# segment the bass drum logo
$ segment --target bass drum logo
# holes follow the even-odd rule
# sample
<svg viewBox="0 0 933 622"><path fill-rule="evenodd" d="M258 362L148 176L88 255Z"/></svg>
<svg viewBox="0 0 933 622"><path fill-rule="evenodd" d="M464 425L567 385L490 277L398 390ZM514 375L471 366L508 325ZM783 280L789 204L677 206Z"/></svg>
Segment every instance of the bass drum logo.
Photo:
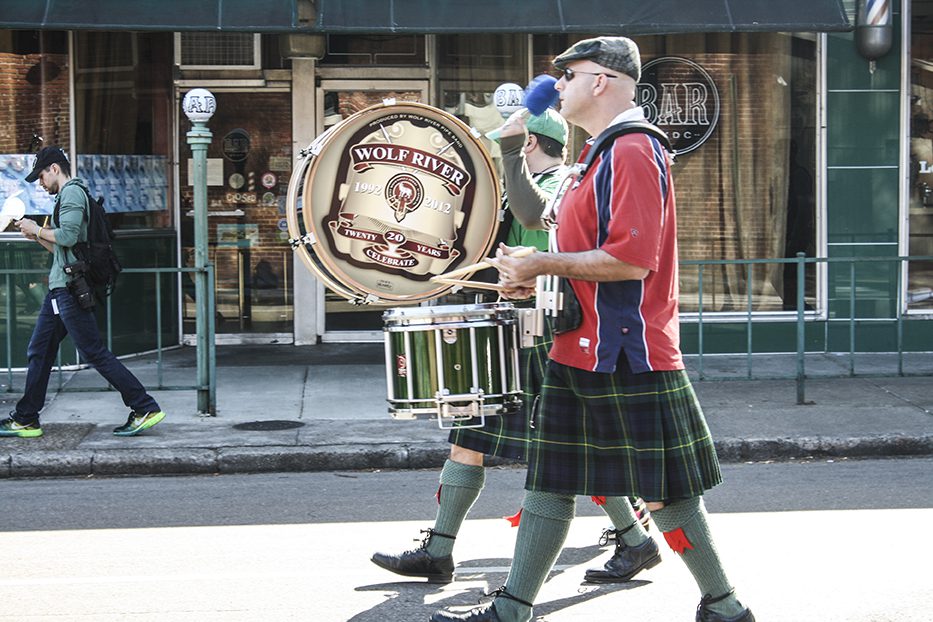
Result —
<svg viewBox="0 0 933 622"><path fill-rule="evenodd" d="M408 173L401 173L392 177L386 184L386 201L394 211L395 221L400 222L411 212L417 209L422 203L424 196L424 188L418 178Z"/></svg>
<svg viewBox="0 0 933 622"><path fill-rule="evenodd" d="M677 155L681 155L694 151L710 138L718 123L720 112L720 100L717 87L709 73L697 63L682 57L660 57L643 65L641 82L637 85L637 103L643 107L647 120L657 126L667 134Z"/></svg>

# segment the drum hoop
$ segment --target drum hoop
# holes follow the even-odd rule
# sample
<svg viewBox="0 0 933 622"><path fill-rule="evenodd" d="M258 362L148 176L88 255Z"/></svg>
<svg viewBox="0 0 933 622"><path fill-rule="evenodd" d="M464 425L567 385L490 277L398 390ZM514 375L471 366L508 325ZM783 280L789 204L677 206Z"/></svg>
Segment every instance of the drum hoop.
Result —
<svg viewBox="0 0 933 622"><path fill-rule="evenodd" d="M339 294L349 298L380 305L403 303L416 303L435 299L449 292L456 285L448 284L439 284L426 292L415 294L394 295L368 288L350 277L337 264L328 252L313 253L330 272L324 280L326 284ZM375 115L380 109L409 107L420 109L430 117L440 113L444 115L444 120L451 122L472 142L482 156L481 163L493 181L492 187L495 210L501 202L501 194L494 165L487 150L473 133L470 127L454 116L440 109L418 102L404 102L389 104L383 102L359 111L342 121L339 125L349 125L358 118L368 115ZM309 154L306 159L309 160L309 169L301 180L302 187L313 185L315 176L321 163L320 155L341 132L334 132L323 140L317 154ZM310 224L308 231L316 238L318 245L323 243L322 232L318 230L310 209L305 209L303 221L306 227ZM487 256L495 242L499 224L498 218L493 218L491 230L483 247L483 251L477 260ZM311 268L316 274L320 274L320 268ZM345 291L353 291L353 296L346 296ZM480 169L479 163L475 163L476 169ZM335 287L335 282L340 286Z"/></svg>
<svg viewBox="0 0 933 622"><path fill-rule="evenodd" d="M458 322L436 323L401 324L393 325L386 325L384 329L387 332L427 332L431 330L463 329L474 328L492 328L500 326L511 326L518 321L513 318L509 318L498 321L489 320L482 322Z"/></svg>
<svg viewBox="0 0 933 622"><path fill-rule="evenodd" d="M303 236L308 233L302 233L301 223L298 217L297 207L293 209L286 209L286 216L287 225L294 249L305 266L326 286L345 298L362 300L361 296L334 279L331 275L321 268L316 260L317 254L310 251L307 242L303 241ZM298 167L293 173L288 188L286 198L287 205L297 205L298 191L303 188L308 169L314 156L310 151L302 159Z"/></svg>
<svg viewBox="0 0 933 622"><path fill-rule="evenodd" d="M393 325L400 325L404 322L416 322L420 325L433 326L449 326L453 324L475 325L507 323L517 320L518 315L515 307L510 303L488 303L488 305L453 305L429 307L403 307L390 309L383 313L383 319L386 326Z"/></svg>

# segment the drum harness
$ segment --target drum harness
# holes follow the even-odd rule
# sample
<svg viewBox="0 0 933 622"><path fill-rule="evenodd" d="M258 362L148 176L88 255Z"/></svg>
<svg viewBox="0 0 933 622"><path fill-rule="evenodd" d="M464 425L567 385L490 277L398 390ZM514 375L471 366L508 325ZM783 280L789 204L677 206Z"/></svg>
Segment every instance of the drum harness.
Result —
<svg viewBox="0 0 933 622"><path fill-rule="evenodd" d="M566 191L579 185L598 156L613 144L616 139L627 134L640 133L656 138L667 151L673 156L675 152L667 135L653 124L642 120L624 122L609 126L597 136L584 161L570 166L561 181L556 192L546 206L541 217L549 232L549 252L559 252L557 241L557 211ZM541 315L554 318L553 332L558 334L578 328L582 320L582 312L569 280L552 275L540 275L537 281L537 299L535 311L541 322L545 321Z"/></svg>

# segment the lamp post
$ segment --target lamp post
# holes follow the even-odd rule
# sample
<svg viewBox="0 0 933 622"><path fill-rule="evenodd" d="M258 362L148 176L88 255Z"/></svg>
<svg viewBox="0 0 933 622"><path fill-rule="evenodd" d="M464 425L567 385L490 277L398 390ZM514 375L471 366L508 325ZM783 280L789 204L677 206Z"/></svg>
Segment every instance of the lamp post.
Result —
<svg viewBox="0 0 933 622"><path fill-rule="evenodd" d="M194 208L195 268L195 280L198 388L197 392L198 410L201 414L216 415L216 383L214 377L214 340L213 293L208 278L209 263L208 250L207 189L207 151L213 137L206 124L216 110L216 99L208 90L198 88L190 91L184 96L182 106L185 114L193 125L187 135L187 142L191 149L193 162L191 183L193 188Z"/></svg>

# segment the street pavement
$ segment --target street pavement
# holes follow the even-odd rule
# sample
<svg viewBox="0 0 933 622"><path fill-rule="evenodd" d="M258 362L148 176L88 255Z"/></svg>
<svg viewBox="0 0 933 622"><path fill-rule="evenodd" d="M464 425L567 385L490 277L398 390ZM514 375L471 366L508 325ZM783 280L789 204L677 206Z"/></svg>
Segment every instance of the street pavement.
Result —
<svg viewBox="0 0 933 622"><path fill-rule="evenodd" d="M115 391L71 391L107 386L92 369L53 373L48 402L42 414L43 437L36 439L0 438L0 477L98 476L338 470L432 468L441 466L449 451L446 433L432 420L404 421L391 419L387 412L385 358L382 344L327 344L313 346L251 345L217 347L217 416L199 416L195 391L154 390L161 375L163 386L194 385L196 377L195 349L187 347L166 351L160 364L155 354L125 359L125 363L151 391L168 415L162 423L134 438L117 438L110 431L125 421L127 413ZM897 376L898 362L894 355L857 355L852 378L848 356L808 355L806 365L805 404L798 405L794 356L779 355L687 357L687 366L713 434L720 459L724 462L933 455L933 354L906 354L902 364L909 376ZM6 376L0 379L0 412L12 411L23 385L24 373L15 373L11 391Z"/></svg>

